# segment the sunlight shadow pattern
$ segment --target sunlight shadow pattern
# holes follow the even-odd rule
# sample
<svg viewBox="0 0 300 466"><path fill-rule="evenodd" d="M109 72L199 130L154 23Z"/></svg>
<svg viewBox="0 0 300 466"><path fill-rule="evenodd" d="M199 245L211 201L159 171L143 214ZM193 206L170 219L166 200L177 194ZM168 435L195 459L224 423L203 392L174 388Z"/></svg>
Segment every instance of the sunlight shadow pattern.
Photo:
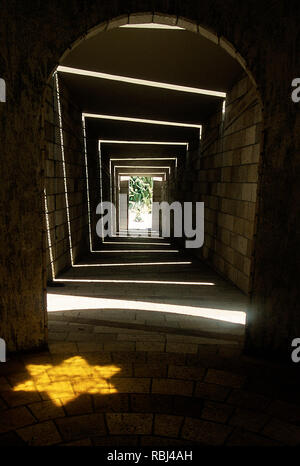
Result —
<svg viewBox="0 0 300 466"><path fill-rule="evenodd" d="M85 359L80 356L75 356L63 361L60 365L42 364L38 365L30 364L26 366L31 378L24 382L18 384L12 389L16 392L24 391L25 392L42 392L53 401L53 403L59 406L61 398L65 402L69 402L75 399L82 394L112 394L118 392L111 384L109 379L122 370L116 366L91 366Z"/></svg>
<svg viewBox="0 0 300 466"><path fill-rule="evenodd" d="M245 326L246 317L246 313L241 311L236 311L223 309L219 309L199 307L180 305L169 304L150 302L122 300L118 299L94 298L71 295L49 294L47 295L48 303L48 312L72 310L97 309L101 310L104 309L137 310L172 313L206 318L241 324Z"/></svg>

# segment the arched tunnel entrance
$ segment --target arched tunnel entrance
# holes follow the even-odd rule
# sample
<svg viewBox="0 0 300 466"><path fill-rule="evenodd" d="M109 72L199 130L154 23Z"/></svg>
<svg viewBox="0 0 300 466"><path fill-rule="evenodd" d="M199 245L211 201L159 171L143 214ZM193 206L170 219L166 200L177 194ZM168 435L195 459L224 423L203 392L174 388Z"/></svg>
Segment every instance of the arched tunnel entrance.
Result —
<svg viewBox="0 0 300 466"><path fill-rule="evenodd" d="M204 29L197 34L179 26L167 25L168 19L159 23L112 25L108 30L93 34L64 55L48 87L45 121L47 151L45 192L48 246L48 277L50 285L65 283L63 288L49 288L48 301L49 311L68 310L79 317L96 316L107 322L119 320L123 324L157 326L160 322L163 328L176 328L194 333L196 327L200 335L224 338L242 345L248 298L250 292L261 130L261 108L254 85L242 66L228 53L229 45L222 49ZM128 200L121 204L122 193L128 199L129 187L126 177L135 175L163 177L154 182L154 195L156 202L204 203L204 245L200 248L184 250L185 238L164 238L158 224L156 238L153 231L128 231ZM111 202L115 205L114 220L115 228L110 237L101 238L97 231L97 207L100 202Z"/></svg>
<svg viewBox="0 0 300 466"><path fill-rule="evenodd" d="M40 4L39 19L44 28L36 28L27 44L34 61L25 71L24 92L20 93L15 79L11 93L22 110L32 104L33 111L24 116L18 109L9 114L5 141L15 149L23 139L15 129L26 127L37 140L40 129L37 117L42 99L27 84L42 81L62 52L81 33L83 37L65 53L47 84L43 103L42 146L26 144L27 161L10 165L11 148L6 154L9 169L22 174L23 183L9 188L12 199L26 186L27 204L18 233L21 238L5 256L7 267L4 325L0 322L10 350L33 350L49 341L49 347L37 353L11 355L0 373L0 445L142 446L221 445L299 445L299 413L298 386L293 369L248 356L243 348L262 351L282 349L292 332L285 327L297 321L293 312L285 314L281 328L282 309L276 304L288 293L282 286L272 301L266 294L276 286L276 273L270 273L272 245L266 244L266 254L262 254L262 231L268 235L268 220L277 218L272 210L268 218L266 189L259 185L262 124L262 107L255 82L240 54L222 37L226 30L241 51L250 40L246 25L254 20L244 4L229 12L220 4L202 2L203 17L218 30L218 35L200 26L197 21L156 13L136 13L109 20L85 34L87 29L123 7L116 1L106 12L101 0L88 9L74 0L67 7L61 1L54 10L49 3ZM129 222L130 180L146 178L152 202L185 203L204 203L204 244L198 248L187 248L188 231L184 236L176 235L177 223L166 236L163 221L152 216L152 225L134 229ZM285 147L281 145L272 166L270 152L278 137L279 124L267 128L266 165L269 192L275 191L270 181ZM110 203L114 226L109 236L104 236L97 209L100 202ZM260 84L269 71L270 45L263 56L250 47L248 58L258 57ZM43 170L39 149L45 158L43 191L45 230L39 229L37 201ZM48 316L44 316L42 283L47 268ZM271 90L264 89L264 103L270 94L269 116L275 114L272 93L278 84L276 80ZM253 289L259 304L249 319L248 306ZM259 38L265 37L267 27L255 17ZM260 211L260 250L254 237ZM64 13L74 11L73 21L65 28ZM12 280L12 256L21 264ZM41 29L49 34L48 40L38 41ZM269 274L262 274L264 256L267 260ZM13 55L17 59L24 47L14 47ZM6 215L7 228L14 228L14 221ZM191 215L189 229L194 229L196 216ZM42 232L45 236L43 261L41 257ZM178 2L181 13L186 12L184 3ZM253 285L257 263L261 267ZM21 267L32 258L32 267ZM198 18L196 10L188 16ZM285 194L280 183L279 196Z"/></svg>

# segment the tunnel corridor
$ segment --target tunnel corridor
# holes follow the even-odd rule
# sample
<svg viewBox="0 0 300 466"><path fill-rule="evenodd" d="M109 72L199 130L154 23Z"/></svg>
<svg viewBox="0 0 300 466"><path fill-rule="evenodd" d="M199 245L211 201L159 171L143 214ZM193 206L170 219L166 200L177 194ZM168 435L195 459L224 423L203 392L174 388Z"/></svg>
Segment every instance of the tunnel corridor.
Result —
<svg viewBox="0 0 300 466"><path fill-rule="evenodd" d="M198 259L191 257L164 238L149 238L146 231L138 236L116 236L103 244L101 250L86 254L72 267L61 273L48 290L49 350L40 353L15 355L0 370L0 445L11 446L130 447L140 447L223 446L231 447L252 446L269 447L299 444L299 417L297 369L245 356L243 350L245 316L248 298L243 293Z"/></svg>
<svg viewBox="0 0 300 466"><path fill-rule="evenodd" d="M188 333L225 339L237 344L241 343L244 329L247 300L245 296L200 261L187 256L185 252L175 248L163 238L134 237L128 238L116 238L98 252L92 253L86 256L70 269L59 276L58 283L63 283L65 287L49 289L48 298L48 312L72 311L73 316L77 310L82 318L94 318L110 322L119 322L124 326L146 328L150 331L153 327L157 330L162 328L183 334Z"/></svg>
<svg viewBox="0 0 300 466"><path fill-rule="evenodd" d="M296 367L275 360L279 350L285 348L293 326L282 313L272 317L270 301L278 296L262 277L263 261L261 234L258 230L262 208L267 212L271 203L262 204L262 171L267 165L264 156L265 113L262 104L261 91L243 58L228 41L199 25L166 15L145 15L145 22L129 16L97 26L63 50L44 86L39 133L43 165L40 171L42 191L42 222L39 255L39 278L43 283L43 293L40 297L29 286L15 293L20 306L30 310L25 315L31 331L17 320L5 329L8 336L8 361L0 367L0 446L199 446L299 446L300 429L299 380ZM131 209L135 192L131 184L135 178L148 184L148 203L142 217ZM183 210L175 223L175 212L167 235L163 218L154 216L155 203L175 204ZM198 233L195 206L202 204L204 209L203 242L200 247L188 247ZM271 259L264 269L276 275ZM192 206L188 227L186 204ZM262 317L256 309L265 309ZM101 223L105 212L107 223ZM31 290L35 301L30 302Z"/></svg>
<svg viewBox="0 0 300 466"><path fill-rule="evenodd" d="M22 354L12 357L5 366L0 366L0 445L29 446L124 447L236 446L267 446L298 445L299 429L298 383L295 369L242 355L247 298L243 293L201 261L190 256L164 238L148 236L149 232L139 232L139 236L116 236L103 243L101 250L86 254L72 267L61 273L48 291L49 350L35 354Z"/></svg>

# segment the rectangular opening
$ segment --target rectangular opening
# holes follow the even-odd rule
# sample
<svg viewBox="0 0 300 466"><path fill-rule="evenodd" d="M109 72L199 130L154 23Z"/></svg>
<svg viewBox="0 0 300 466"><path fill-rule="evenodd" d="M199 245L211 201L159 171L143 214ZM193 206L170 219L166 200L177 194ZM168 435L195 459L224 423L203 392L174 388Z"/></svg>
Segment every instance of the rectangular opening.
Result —
<svg viewBox="0 0 300 466"><path fill-rule="evenodd" d="M141 176L131 176L129 180L128 212L128 226L129 230L146 230L151 231L152 227L152 215L153 193L153 177Z"/></svg>

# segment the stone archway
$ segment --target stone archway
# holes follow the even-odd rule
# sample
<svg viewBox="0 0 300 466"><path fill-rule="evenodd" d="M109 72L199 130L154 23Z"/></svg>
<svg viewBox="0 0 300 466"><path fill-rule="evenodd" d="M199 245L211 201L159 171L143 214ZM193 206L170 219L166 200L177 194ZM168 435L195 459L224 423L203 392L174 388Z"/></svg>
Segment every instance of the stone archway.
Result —
<svg viewBox="0 0 300 466"><path fill-rule="evenodd" d="M232 182L233 190L226 196L232 199L232 203L239 204L239 209L243 214L235 214L236 206L232 207L231 211L224 214L220 209L216 214L225 216L230 213L229 217L236 222L242 223L238 230L243 236L237 236L234 228L225 226L224 233L233 236L229 244L234 248L228 247L226 241L221 248L210 247L209 255L214 257L210 262L216 270L230 280L247 294L251 289L251 277L253 254L254 215L255 211L256 197L254 192L244 196L243 191L252 186L242 182L248 181L245 171L249 168L254 168L255 182L260 152L260 140L259 127L254 126L247 129L258 133L254 139L256 143L255 152L255 165L243 165L251 162L251 146L247 152L248 156L243 157L247 161L231 164L226 162L222 171L234 170L234 177L225 180ZM246 66L245 61L225 39L200 26L195 22L174 16L158 14L154 16L146 13L136 15L122 16L95 27L82 38L78 39L63 55L59 63L63 64L66 57L84 41L111 30L129 24L149 23L154 22L167 25L176 26L189 30L194 34L199 34L221 47L241 64L246 72ZM240 128L236 128L236 120L256 102L257 113L261 114L260 103L253 76L249 71L247 83L236 84L237 88L233 91L228 103L232 113L225 125L225 119L222 124L228 133L228 129L234 122L235 128L235 136L238 131L243 131L245 126L252 124L251 115L246 118L248 123ZM241 248L235 247L236 235L243 243ZM222 230L223 226L216 221L215 229ZM247 227L251 231L245 234L239 231ZM251 215L247 214L249 200L251 204ZM246 137L250 140L240 144L242 146L251 142L253 138ZM66 257L60 269L67 263L71 265ZM218 204L222 200L222 196L214 199ZM214 191L217 187L217 182L210 188ZM228 248L232 254L232 258L228 259ZM243 171L242 176L237 173L238 168ZM232 99L237 101L232 108ZM205 165L201 169L205 175ZM208 232L209 239L214 240ZM207 259L207 251L203 255ZM205 192L199 194L205 197ZM98 174L98 167L94 169ZM221 182L223 177L216 181ZM241 263L238 267L235 262ZM200 158L200 153L195 156ZM247 92L243 92L246 86ZM255 189L257 183L253 183ZM68 233L66 228L66 239ZM196 170L196 165L192 171ZM206 203L207 198L203 199ZM238 193L235 192L238 187ZM221 265L225 263L226 267ZM219 236L223 235L222 231ZM188 176L185 172L184 176Z"/></svg>
<svg viewBox="0 0 300 466"><path fill-rule="evenodd" d="M42 92L49 73L54 69L63 53L78 37L82 38L98 24L105 28L114 26L109 19L113 17L121 24L130 16L141 21L145 11L153 10L153 2L144 1L142 6L137 6L135 2L116 2L108 4L99 1L89 8L76 0L66 6L62 4L56 6L44 5L37 11L34 7L22 6L22 15L16 17L11 30L7 30L7 23L14 7L6 4L2 18L3 27L7 32L7 40L16 45L12 48L2 48L1 63L11 63L10 70L5 69L3 74L8 86L8 104L5 110L7 119L2 119L0 128L5 148L4 163L7 163L2 198L7 207L6 236L3 241L4 249L4 261L7 265L3 275L5 288L2 298L5 322L1 329L2 335L7 341L9 350L28 349L42 346L46 340L44 263L40 254L44 242L39 196L42 192L40 149L44 150L40 131L39 116L42 105ZM264 181L260 185L260 205L258 211L257 254L254 278L253 303L248 330L248 350L272 354L287 350L289 339L299 328L299 320L293 310L296 303L297 286L295 257L290 250L287 240L296 245L295 228L289 229L287 239L278 250L278 238L287 223L295 224L293 206L288 206L288 187L294 186L294 195L300 191L295 178L297 171L286 164L290 153L298 143L296 128L299 121L295 114L295 108L287 98L286 90L289 86L285 79L295 78L297 61L290 60L285 71L275 64L277 53L274 43L286 51L293 49L297 28L291 28L289 38L284 38L282 32L278 33L277 25L282 16L280 4L269 13L267 6L260 4L254 14L247 5L233 5L229 12L227 5L205 1L200 6L184 2L178 2L175 7L172 2L166 2L161 13L151 12L152 20L166 15L169 21L181 21L187 28L196 30L195 22L203 24L198 30L218 42L239 60L256 81L265 107L265 128L268 134L264 144L264 164L261 175ZM280 199L287 207L283 221L273 204L274 199ZM8 193L7 186L11 186L10 180L19 174L21 179ZM20 146L27 155L26 163L18 155ZM290 115L291 124L281 117L283 111ZM263 51L255 37L267 43ZM12 239L16 235L20 240L11 248ZM288 13L289 21L294 22L294 11ZM280 282L282 266L285 271L283 283ZM22 209L24 192L26 197L26 208ZM30 267L24 275L23 270L29 262ZM278 155L275 162L273 155L275 147ZM230 46L230 42L235 44L238 53ZM288 294L288 286L295 291ZM276 226L276 234L274 239L274 221ZM217 33L207 32L210 28ZM281 138L286 132L287 138ZM270 27L266 28L266 20Z"/></svg>

